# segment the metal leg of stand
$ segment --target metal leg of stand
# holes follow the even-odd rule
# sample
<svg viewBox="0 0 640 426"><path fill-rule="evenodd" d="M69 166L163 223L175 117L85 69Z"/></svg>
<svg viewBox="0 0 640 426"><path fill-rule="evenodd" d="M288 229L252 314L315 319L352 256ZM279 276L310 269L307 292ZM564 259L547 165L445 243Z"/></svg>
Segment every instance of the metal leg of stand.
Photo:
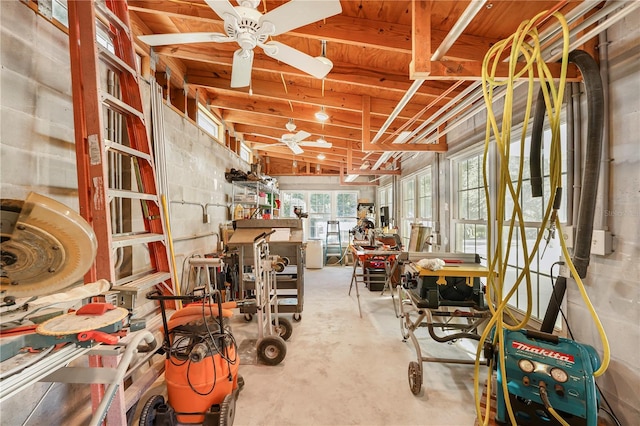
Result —
<svg viewBox="0 0 640 426"><path fill-rule="evenodd" d="M354 263L350 286L348 294L350 297L352 287L353 287L355 282L355 287L357 298L359 314L360 318L362 318L361 307L359 297L359 291L357 283L357 269L359 262L358 256L354 254L354 258L353 265Z"/></svg>

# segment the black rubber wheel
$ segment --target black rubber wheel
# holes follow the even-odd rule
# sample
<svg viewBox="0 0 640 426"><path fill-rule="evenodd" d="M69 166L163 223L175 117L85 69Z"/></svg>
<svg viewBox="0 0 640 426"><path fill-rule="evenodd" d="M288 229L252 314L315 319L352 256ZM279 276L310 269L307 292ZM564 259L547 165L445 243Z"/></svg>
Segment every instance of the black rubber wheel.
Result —
<svg viewBox="0 0 640 426"><path fill-rule="evenodd" d="M300 322L302 318L300 313L294 313L292 317L294 321L299 322Z"/></svg>
<svg viewBox="0 0 640 426"><path fill-rule="evenodd" d="M164 405L165 401L163 395L152 395L147 401L142 409L139 421L139 426L153 426L155 423L157 410L159 406Z"/></svg>
<svg viewBox="0 0 640 426"><path fill-rule="evenodd" d="M277 262L273 265L273 269L277 272L280 273L284 271L286 266L283 262Z"/></svg>
<svg viewBox="0 0 640 426"><path fill-rule="evenodd" d="M236 407L236 399L234 393L229 393L231 394L226 395L220 407L219 426L232 426L234 422Z"/></svg>
<svg viewBox="0 0 640 426"><path fill-rule="evenodd" d="M289 258L285 257L282 257L281 259L285 266L287 266L291 263L290 262Z"/></svg>
<svg viewBox="0 0 640 426"><path fill-rule="evenodd" d="M258 359L267 365L276 365L283 361L286 355L286 344L282 337L275 335L277 336L266 336L257 343L257 353Z"/></svg>
<svg viewBox="0 0 640 426"><path fill-rule="evenodd" d="M237 391L240 392L243 388L245 384L245 382L243 376L239 375L238 374L237 381Z"/></svg>
<svg viewBox="0 0 640 426"><path fill-rule="evenodd" d="M244 316L245 321L249 322L252 321L253 317L253 315L249 313L245 313Z"/></svg>
<svg viewBox="0 0 640 426"><path fill-rule="evenodd" d="M414 361L410 361L408 368L408 376L409 384L411 391L414 395L418 395L420 393L422 384L422 373L420 364Z"/></svg>
<svg viewBox="0 0 640 426"><path fill-rule="evenodd" d="M293 327L291 322L287 318L278 317L278 325L277 327L275 318L272 322L275 328L276 333L281 336L283 340L287 341L291 336L293 331Z"/></svg>

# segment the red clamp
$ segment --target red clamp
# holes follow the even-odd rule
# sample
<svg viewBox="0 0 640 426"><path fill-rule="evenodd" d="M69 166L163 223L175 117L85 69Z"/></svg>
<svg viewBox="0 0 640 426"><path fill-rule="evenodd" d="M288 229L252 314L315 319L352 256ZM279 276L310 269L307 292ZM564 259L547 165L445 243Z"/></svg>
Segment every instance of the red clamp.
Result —
<svg viewBox="0 0 640 426"><path fill-rule="evenodd" d="M119 341L119 337L104 332L93 330L82 332L77 335L77 340L82 342L92 340L99 342L111 345L117 344Z"/></svg>
<svg viewBox="0 0 640 426"><path fill-rule="evenodd" d="M117 308L113 304L107 303L100 302L96 303L90 303L83 306L76 311L76 315L102 315L108 311Z"/></svg>

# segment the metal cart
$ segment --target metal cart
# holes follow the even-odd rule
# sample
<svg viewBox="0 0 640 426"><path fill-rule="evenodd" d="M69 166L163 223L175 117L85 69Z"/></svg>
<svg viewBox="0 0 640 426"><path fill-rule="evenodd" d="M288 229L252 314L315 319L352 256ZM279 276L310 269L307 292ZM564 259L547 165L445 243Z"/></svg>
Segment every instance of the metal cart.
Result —
<svg viewBox="0 0 640 426"><path fill-rule="evenodd" d="M417 361L410 361L408 368L409 387L414 395L420 394L423 378L423 370L422 363L429 362L464 364L475 364L474 359L424 357L415 330L426 326L432 339L438 343L450 342L460 339L480 340L478 329L488 321L491 315L485 301L484 291L479 278L488 276L489 270L480 264L478 255L445 253L428 253L414 252L398 257L405 270L401 285L396 286L397 296L393 298L395 311L399 319L403 341L410 339L415 349ZM436 271L421 268L414 262L427 257L444 259L447 265ZM436 328L442 333L450 331L446 334L437 334ZM456 323L455 318L460 318Z"/></svg>
<svg viewBox="0 0 640 426"><path fill-rule="evenodd" d="M276 231L272 231L258 235L254 240L253 245L254 268L253 273L255 284L255 307L257 315L258 329L258 340L256 344L258 359L268 365L277 365L286 357L286 345L285 340L291 336L292 330L291 322L283 318L278 318L278 304L275 271L280 268L278 261L279 257L270 254L267 237Z"/></svg>
<svg viewBox="0 0 640 426"><path fill-rule="evenodd" d="M254 290L254 285L252 272L255 262L253 254L253 240L262 233L269 233L268 241L271 255L279 256L274 268L276 275L278 302L278 310L279 314L292 313L294 321L300 321L304 302L304 252L302 220L298 219L250 219L234 221L235 229L228 242L229 253L237 253L237 278L239 290L238 294L239 298L251 297ZM241 308L241 313L245 313L245 320L250 321L255 313L251 307ZM273 229L278 232L272 233Z"/></svg>

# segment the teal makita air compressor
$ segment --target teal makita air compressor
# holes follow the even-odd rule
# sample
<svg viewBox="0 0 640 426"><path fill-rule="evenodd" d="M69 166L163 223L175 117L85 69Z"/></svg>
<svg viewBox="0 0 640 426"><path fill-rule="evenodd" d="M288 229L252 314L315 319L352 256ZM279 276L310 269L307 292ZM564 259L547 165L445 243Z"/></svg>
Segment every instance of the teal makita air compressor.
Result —
<svg viewBox="0 0 640 426"><path fill-rule="evenodd" d="M568 423L573 426L596 426L600 399L593 374L600 366L600 358L593 347L546 333L528 330L514 331L504 330L505 371L501 371L499 362L497 374L497 408L496 421L505 423L509 418L506 406L506 398L509 398L518 425L524 426L545 424L551 426L560 424L550 412L549 407L554 410ZM503 395L502 381L507 380L508 396Z"/></svg>

